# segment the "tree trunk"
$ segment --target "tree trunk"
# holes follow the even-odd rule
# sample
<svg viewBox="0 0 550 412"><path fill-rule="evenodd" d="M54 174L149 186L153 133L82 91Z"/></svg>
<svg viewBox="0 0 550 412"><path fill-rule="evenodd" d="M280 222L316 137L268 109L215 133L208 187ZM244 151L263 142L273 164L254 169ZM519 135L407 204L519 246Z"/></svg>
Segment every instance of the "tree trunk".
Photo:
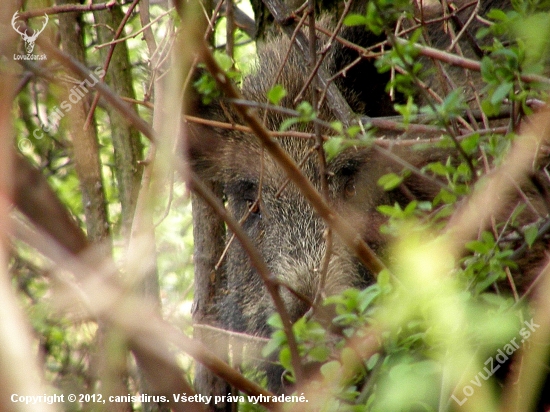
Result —
<svg viewBox="0 0 550 412"><path fill-rule="evenodd" d="M217 315L214 304L221 296L220 292L224 285L225 281L224 275L221 269L216 270L215 266L223 252L225 235L225 227L223 222L198 196L192 195L193 221L193 230L195 250L194 254L195 276L195 290L193 308L193 322L197 325L217 325ZM197 393L214 396L223 396L232 391L227 383L213 374L202 365L197 362L195 376L195 388ZM194 332L194 337L202 342L209 343L209 347L216 350L216 354L223 359L228 360L228 342L208 331L196 328ZM231 411L231 403L220 403L210 406L216 411ZM222 193L220 185L210 184L210 188L221 198ZM210 344L216 341L216 345Z"/></svg>
<svg viewBox="0 0 550 412"><path fill-rule="evenodd" d="M72 143L74 164L80 183L85 214L88 237L91 242L101 246L100 257L112 255L112 248L106 204L106 198L103 183L99 153L99 146L95 124L95 120L91 122L89 127L85 127L90 107L91 90L79 86L80 91L85 94L80 100L69 98L75 89L74 85L65 100L74 104L67 113L69 120L68 134ZM126 367L127 353L125 342L121 340L120 335L115 330L108 330L100 324L97 334L97 345L94 365L100 377L103 396L127 394L128 390L125 380L127 375ZM65 13L59 15L59 23L62 48L69 54L82 63L86 62L80 15L75 13ZM132 408L130 404L121 403L112 406L117 411L128 411ZM72 4L72 1L60 0L59 4ZM92 82L100 79L86 79Z"/></svg>
<svg viewBox="0 0 550 412"><path fill-rule="evenodd" d="M140 162L143 156L143 148L138 131L127 123L121 114L109 105L105 108L110 118L111 134L114 148L115 162L115 173L118 184L119 198L121 203L122 217L122 235L128 234L131 226L142 175L143 168ZM126 42L121 42L115 45L105 79L106 84L119 96L135 99L135 94L132 84L132 75ZM117 6L107 10L96 11L93 13L97 28L98 39L100 43L107 43L113 40L113 34L119 26L124 16L120 7ZM112 46L100 48L101 63L105 62ZM102 3L104 0L94 0L93 3Z"/></svg>

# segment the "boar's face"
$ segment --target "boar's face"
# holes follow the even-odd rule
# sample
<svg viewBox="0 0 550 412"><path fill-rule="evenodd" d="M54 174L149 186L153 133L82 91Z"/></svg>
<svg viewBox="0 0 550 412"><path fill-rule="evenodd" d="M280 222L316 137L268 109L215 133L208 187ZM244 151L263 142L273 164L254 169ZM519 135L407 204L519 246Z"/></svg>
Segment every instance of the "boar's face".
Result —
<svg viewBox="0 0 550 412"><path fill-rule="evenodd" d="M313 301L319 290L321 265L326 252L325 230L326 226L294 185L287 182L286 176L275 163L253 140L245 139L228 144L224 154L226 158L221 162L228 167L222 172L228 210L241 221L243 227L261 253L272 274L298 292ZM226 324L237 330L265 334L267 330L266 319L273 311L271 300L260 278L251 265L248 257L237 241L233 241L228 250L225 267L228 278L228 293L226 303L232 308L221 315L227 315ZM356 178L360 167L367 167L356 159L352 158L329 164L328 173L330 200L335 210L353 219L355 228L364 232L373 225L368 218L369 212L374 213L373 204L361 201L362 211L357 204ZM353 256L334 239L323 291L324 295L332 295L352 286L363 286L370 280L366 272ZM303 172L319 189L320 179L316 153L312 151L312 141L286 137L281 143L297 162L307 157L302 167ZM287 291L283 291L283 297L291 316L294 321L308 310L308 305L293 296ZM362 191L369 192L368 188L362 186Z"/></svg>
<svg viewBox="0 0 550 412"><path fill-rule="evenodd" d="M209 176L223 184L227 209L238 220L261 254L272 275L312 301L321 291L323 296L330 296L350 287L363 287L373 281L372 276L343 245L336 235L332 235L331 247L327 256L326 226L293 183L288 182L286 175L263 149L255 136L245 133L226 133L215 137L217 144L210 144L212 161L209 167ZM345 217L375 251L381 252L384 241L378 230L384 219L375 208L381 204L405 203L411 199L401 192L385 192L376 183L383 174L402 168L372 149L349 148L328 163L326 173L330 203L334 211ZM270 333L266 321L274 311L271 298L241 245L228 234L229 247L223 261L227 279L227 290L219 310L222 325L234 330L263 335ZM300 166L302 171L318 189L322 186L314 140L294 137L277 139L281 145ZM309 305L281 287L282 295L292 320L296 320L309 309ZM324 281L321 281L322 264L325 258L329 258ZM203 131L194 134L205 136Z"/></svg>

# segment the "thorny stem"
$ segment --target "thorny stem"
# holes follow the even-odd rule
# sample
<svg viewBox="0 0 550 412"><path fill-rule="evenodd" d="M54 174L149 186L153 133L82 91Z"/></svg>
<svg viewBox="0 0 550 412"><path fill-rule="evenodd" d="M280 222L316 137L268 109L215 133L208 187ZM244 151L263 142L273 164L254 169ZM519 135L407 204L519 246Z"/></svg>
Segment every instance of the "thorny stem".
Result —
<svg viewBox="0 0 550 412"><path fill-rule="evenodd" d="M412 44L406 40L399 37L404 33L412 30L408 29L395 36L395 40L398 44L403 45L410 44L423 56L444 62L453 66L460 67L470 70L480 72L481 70L481 63L475 60L460 56L431 47L416 43ZM364 48L344 39L337 35L335 39L343 45L356 51L366 58L376 58L380 53L372 53L371 51L381 47L389 42L386 40L370 47ZM545 84L550 84L550 78L539 75L522 73L519 78L524 82L529 83L539 82ZM333 33L321 27L316 26L317 30L329 36Z"/></svg>
<svg viewBox="0 0 550 412"><path fill-rule="evenodd" d="M404 132L426 136L427 135L441 135L442 131L440 128L428 125L410 124L406 126L394 117L394 116L389 117L374 118L363 121L369 123L378 129L396 132ZM186 115L185 120L189 122L206 125L212 127L241 131L250 133L252 131L250 127L238 124L223 122ZM271 137L282 137L315 138L314 134L310 132L303 132L291 130L287 130L283 132L270 130ZM391 142L392 145L402 145L406 146L434 142L442 139L420 139L396 140ZM374 143L385 146L389 145L389 140L384 137L372 139ZM122 99L133 103L142 104L142 102L133 100ZM323 140L328 140L329 136L323 134ZM316 121L316 118L311 121ZM496 129L489 129L493 131Z"/></svg>
<svg viewBox="0 0 550 412"><path fill-rule="evenodd" d="M430 47L415 43L411 45L422 55L445 62L452 65L475 71L481 71L481 63L477 61L463 57L460 57L456 55ZM524 82L529 83L538 82L546 84L550 84L550 78L538 75L530 74L522 74L518 77ZM395 38L396 43L401 45L410 44L405 39Z"/></svg>
<svg viewBox="0 0 550 412"><path fill-rule="evenodd" d="M445 131L441 128L436 126L410 123L406 125L402 122L402 116L384 116L386 117L368 118L362 119L362 123L367 124L368 123L380 130L386 130L394 132L400 132L423 135L432 134L440 135ZM245 132L250 132L251 130L248 126L205 119L189 115L185 115L186 120L195 123L204 124L213 127L228 129L232 129ZM301 115L295 110L273 106L266 106L256 102L240 100L233 100L233 103L251 107L269 107L269 109L295 117ZM282 132L273 130L269 132L275 137L294 136L304 138L310 138L315 137L313 133L289 130ZM423 140L402 139L395 140L393 144L402 145L413 145ZM498 115L490 117L495 119L504 116L508 117L509 110L505 106ZM501 128L488 128L479 130L480 133L487 132L496 132L500 133ZM148 103L125 98L122 99L126 101L137 104L148 105ZM383 145L386 137L374 138L373 140ZM318 122L322 125L327 123L317 118L310 121L314 122ZM474 116L477 118L482 115L477 111L473 111ZM419 115L416 120L421 122L425 116ZM539 107L535 103L534 108ZM471 133L469 129L465 132Z"/></svg>
<svg viewBox="0 0 550 412"><path fill-rule="evenodd" d="M459 32L448 47L447 51L451 52L459 40L466 31L468 27L472 22L475 18L479 12L481 4L480 0L477 0L476 5L474 10L470 15L466 22L462 26ZM455 19L453 20L458 20L456 14L454 14Z"/></svg>

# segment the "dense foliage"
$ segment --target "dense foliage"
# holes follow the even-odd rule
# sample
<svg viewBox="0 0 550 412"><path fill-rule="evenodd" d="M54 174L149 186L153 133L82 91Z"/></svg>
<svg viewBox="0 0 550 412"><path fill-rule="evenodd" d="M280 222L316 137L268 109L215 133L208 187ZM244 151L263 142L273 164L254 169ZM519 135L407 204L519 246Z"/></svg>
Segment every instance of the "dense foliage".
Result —
<svg viewBox="0 0 550 412"><path fill-rule="evenodd" d="M472 40L480 48L480 56L463 56L457 46L435 55L430 43L429 24L414 11L410 1L372 0L364 10L349 13L343 22L387 39L361 52L364 59L374 59L378 72L392 74L386 91L396 97L390 125L371 119L350 126L342 118L332 122L323 147L328 161L350 147L375 147L387 152L389 136L418 150L438 148L450 154L444 159L382 176L376 184L390 192L413 174L427 176L440 188L433 198L377 207L386 220L380 229L393 244L383 257L388 266L377 275L375 283L363 290L353 289L326 298L292 326L299 357L299 374L286 328L278 313L268 320L274 331L269 341L217 331L215 339L192 343L193 242L189 187L179 145L182 90L191 84L205 107L223 96L213 76L195 59L193 30L211 41L217 63L235 83L254 70L252 29L241 22L227 42L227 18L215 14L211 30L202 25L202 14L182 0L173 8L144 2L76 4L75 2L25 1L28 26L38 28L40 15L30 13L44 7L51 20L35 52L48 55L45 61L12 60L11 53L24 54L20 36L3 41L0 74L14 98L8 114L12 119L15 151L27 166L16 164L13 176L27 176L34 167L60 203L53 202L44 186L15 179L9 249L9 275L24 317L19 326L31 332L29 364L16 366L41 376L29 394L82 394L120 397L121 402L94 402L91 396L52 405L53 410L158 410L158 404L140 398L140 394L161 394L171 400L173 394L191 390L198 360L229 380L241 411L265 410L245 395L259 396L261 390L242 384L241 377L266 385L257 361L247 362L230 373L199 350L220 340L243 339L244 348L235 343L228 359L238 367L240 352L277 360L285 370L284 380L302 401L287 403L284 408L323 411L465 410L506 410L516 403L533 410L546 374L550 285L545 261L548 232L548 147L547 114L550 14L548 1L512 1L512 6L477 16L478 8L470 13L479 29ZM128 110L120 114L106 94L90 86L73 95L85 77L48 47L58 48L93 73L108 73L103 81ZM314 102L302 102L285 112L286 119L278 132L302 132L304 124L317 121ZM445 35L452 39L466 34L450 24L456 7L426 19L450 22ZM287 92L277 84L262 103L278 106ZM24 390L4 367L0 371L10 391ZM85 233L85 245L78 249L69 236L75 230ZM328 322L320 322L311 312L327 310L335 316ZM132 112L155 129L151 136L131 117ZM536 112L533 129L519 127ZM435 86L434 78L450 79L446 87ZM171 387L159 377L178 375ZM1 398L0 403L22 411L18 404ZM48 220L62 226L60 232L48 228ZM258 339L264 345L260 356L255 349ZM71 219L60 218L59 204ZM191 404L171 404L176 411ZM195 314L203 308L195 301ZM128 81L128 90L117 88Z"/></svg>

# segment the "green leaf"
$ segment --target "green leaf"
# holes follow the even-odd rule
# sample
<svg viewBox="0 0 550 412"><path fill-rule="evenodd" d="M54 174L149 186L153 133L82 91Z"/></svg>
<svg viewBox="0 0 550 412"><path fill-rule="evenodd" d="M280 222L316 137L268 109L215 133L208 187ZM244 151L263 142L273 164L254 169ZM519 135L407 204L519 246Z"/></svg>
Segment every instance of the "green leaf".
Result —
<svg viewBox="0 0 550 412"><path fill-rule="evenodd" d="M283 132L287 130L294 125L300 122L300 119L295 117L293 117L291 118L285 119L281 124L279 129L282 133Z"/></svg>
<svg viewBox="0 0 550 412"><path fill-rule="evenodd" d="M450 204L455 203L457 199L456 195L455 195L444 189L442 189L436 197L436 200L440 200L444 203L446 204Z"/></svg>
<svg viewBox="0 0 550 412"><path fill-rule="evenodd" d="M368 370L372 370L375 367L379 360L381 355L378 353L373 354L368 360L366 364Z"/></svg>
<svg viewBox="0 0 550 412"><path fill-rule="evenodd" d="M462 140L460 144L462 148L467 154L471 154L475 151L477 150L479 144L480 138L480 137L479 133L475 133Z"/></svg>
<svg viewBox="0 0 550 412"><path fill-rule="evenodd" d="M308 356L313 360L319 362L323 362L327 360L331 352L326 346L316 346L309 351Z"/></svg>
<svg viewBox="0 0 550 412"><path fill-rule="evenodd" d="M498 87L497 88L493 93L490 100L493 105L496 105L502 103L502 102L509 94L513 87L512 83L505 82Z"/></svg>
<svg viewBox="0 0 550 412"><path fill-rule="evenodd" d="M446 166L445 166L440 162L434 162L429 164L424 168L431 171L437 175L444 176L448 175L448 170Z"/></svg>
<svg viewBox="0 0 550 412"><path fill-rule="evenodd" d="M321 366L320 371L321 369L321 373L325 378L329 379L332 379L340 374L340 363L337 361L330 361Z"/></svg>
<svg viewBox="0 0 550 412"><path fill-rule="evenodd" d="M347 131L347 135L352 139L356 137L358 133L362 132L361 131L361 127L357 125L352 125L354 126L350 126Z"/></svg>
<svg viewBox="0 0 550 412"><path fill-rule="evenodd" d="M309 102L305 101L303 101L297 105L296 109L300 114L300 121L304 121L302 122L309 121L315 119L315 112L313 108Z"/></svg>
<svg viewBox="0 0 550 412"><path fill-rule="evenodd" d="M268 91L267 96L270 102L275 105L278 105L283 98L287 95L287 92L282 85L278 84L279 85L275 85L272 89Z"/></svg>
<svg viewBox="0 0 550 412"><path fill-rule="evenodd" d="M377 9L377 5L373 1L367 3L367 12L365 18L365 22L369 29L376 35L382 34L384 26L384 21Z"/></svg>
<svg viewBox="0 0 550 412"><path fill-rule="evenodd" d="M225 71L226 71L230 70L233 65L233 61L227 54L220 52L215 52L214 55L216 61L221 68Z"/></svg>
<svg viewBox="0 0 550 412"><path fill-rule="evenodd" d="M278 331L274 333L272 337L268 342L262 349L262 356L267 357L276 352L285 342L286 344L286 334L284 337L280 336L280 332L284 335L284 332Z"/></svg>
<svg viewBox="0 0 550 412"><path fill-rule="evenodd" d="M538 233L538 229L536 225L532 225L532 226L527 227L524 231L525 240L530 248L534 243L537 237Z"/></svg>
<svg viewBox="0 0 550 412"><path fill-rule="evenodd" d="M327 157L327 161L331 160L341 152L343 148L343 144L344 138L334 137L326 141L323 145L323 147Z"/></svg>
<svg viewBox="0 0 550 412"><path fill-rule="evenodd" d="M283 324L280 315L279 315L276 313L274 314L268 318L267 323L270 326L275 329L283 329Z"/></svg>
<svg viewBox="0 0 550 412"><path fill-rule="evenodd" d="M410 95L405 105L398 104L394 104L394 109L403 116L403 124L408 125L411 121L418 113L419 110L417 105L414 103L414 99Z"/></svg>
<svg viewBox="0 0 550 412"><path fill-rule="evenodd" d="M287 347L282 348L279 354L279 360L282 366L286 369L292 372L293 371L291 358L291 354L290 350L287 345Z"/></svg>
<svg viewBox="0 0 550 412"><path fill-rule="evenodd" d="M485 100L482 100L481 105L483 112L488 116L494 116L498 115L499 111L499 108L491 103L491 101L487 99L483 99Z"/></svg>
<svg viewBox="0 0 550 412"><path fill-rule="evenodd" d="M485 254L490 252L492 247L483 242L476 240L475 241L471 241L467 243L466 243L465 247L469 250L476 252L480 254Z"/></svg>
<svg viewBox="0 0 550 412"><path fill-rule="evenodd" d="M333 319L333 323L339 325L351 325L353 324L357 321L358 317L354 314L344 313L342 314L337 316Z"/></svg>
<svg viewBox="0 0 550 412"><path fill-rule="evenodd" d="M495 282L499 280L504 273L503 271L501 272L497 272L489 273L488 276L477 284L476 283L475 290L478 294L479 293L483 292L485 290Z"/></svg>
<svg viewBox="0 0 550 412"><path fill-rule="evenodd" d="M415 211L417 207L418 203L415 199L414 201L412 201L407 205L403 211L405 216L412 216Z"/></svg>
<svg viewBox="0 0 550 412"><path fill-rule="evenodd" d="M520 214L524 211L527 205L524 203L519 205L514 209L514 210L510 216L510 222L513 224L511 225L515 225L516 220Z"/></svg>
<svg viewBox="0 0 550 412"><path fill-rule="evenodd" d="M504 21L510 20L509 19L507 15L504 11L497 9L491 9L487 14L488 19Z"/></svg>
<svg viewBox="0 0 550 412"><path fill-rule="evenodd" d="M331 127L339 134L343 134L344 132L343 126L342 122L338 121L333 121L335 122L331 122Z"/></svg>
<svg viewBox="0 0 550 412"><path fill-rule="evenodd" d="M403 215L402 211L399 205L392 206L386 205L381 205L377 207L377 210L384 215L391 217L398 217Z"/></svg>
<svg viewBox="0 0 550 412"><path fill-rule="evenodd" d="M420 201L419 203L418 201L417 209L421 211L427 212L431 212L433 210L433 206L431 202L429 201Z"/></svg>
<svg viewBox="0 0 550 412"><path fill-rule="evenodd" d="M484 242L492 247L494 247L496 243L495 244L494 234L488 231L485 231L481 233L481 237Z"/></svg>
<svg viewBox="0 0 550 412"><path fill-rule="evenodd" d="M365 16L358 14L348 14L344 20L344 24L347 26L351 26L366 25L367 23Z"/></svg>
<svg viewBox="0 0 550 412"><path fill-rule="evenodd" d="M383 176L378 180L377 184L382 187L385 191L389 191L394 189L400 185L403 181L403 177L398 175L394 173L390 173Z"/></svg>

